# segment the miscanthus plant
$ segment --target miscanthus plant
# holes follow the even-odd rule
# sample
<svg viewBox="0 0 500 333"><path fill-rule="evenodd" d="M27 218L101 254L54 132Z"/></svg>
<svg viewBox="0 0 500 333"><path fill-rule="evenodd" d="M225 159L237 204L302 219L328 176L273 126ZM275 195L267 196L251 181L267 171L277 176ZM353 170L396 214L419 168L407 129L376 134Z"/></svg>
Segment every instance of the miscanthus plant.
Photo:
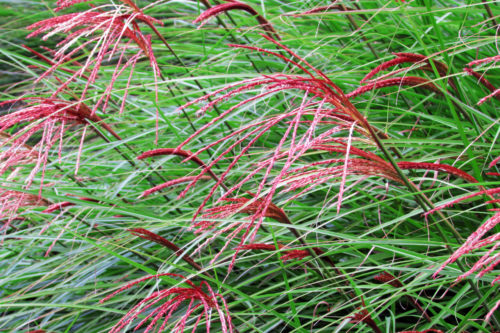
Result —
<svg viewBox="0 0 500 333"><path fill-rule="evenodd" d="M60 0L56 2L2 2L0 77L0 330L18 332L500 332L499 262L500 182L500 81L498 41L500 6L494 1L224 1Z"/></svg>

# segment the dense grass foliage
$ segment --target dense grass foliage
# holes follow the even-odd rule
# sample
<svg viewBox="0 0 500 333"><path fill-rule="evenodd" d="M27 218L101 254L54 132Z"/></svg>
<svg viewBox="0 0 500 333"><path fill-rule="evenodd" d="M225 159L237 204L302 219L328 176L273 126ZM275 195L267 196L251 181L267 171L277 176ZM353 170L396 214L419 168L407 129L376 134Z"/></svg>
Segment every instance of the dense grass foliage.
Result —
<svg viewBox="0 0 500 333"><path fill-rule="evenodd" d="M0 222L0 331L22 332L161 332L500 332L498 277L500 204L499 48L500 6L494 1L272 1L161 1L63 1L3 2L0 8Z"/></svg>

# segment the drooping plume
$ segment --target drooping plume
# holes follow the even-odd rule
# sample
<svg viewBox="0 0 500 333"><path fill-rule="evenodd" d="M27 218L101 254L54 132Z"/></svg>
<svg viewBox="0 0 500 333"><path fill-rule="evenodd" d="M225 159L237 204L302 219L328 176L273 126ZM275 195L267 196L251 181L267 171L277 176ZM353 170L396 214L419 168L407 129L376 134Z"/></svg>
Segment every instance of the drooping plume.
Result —
<svg viewBox="0 0 500 333"><path fill-rule="evenodd" d="M163 23L145 14L131 2L126 1L127 6L114 7L109 11L104 11L105 6L97 8L93 7L86 11L67 14L44 20L31 25L26 29L35 30L29 34L27 38L43 35L41 39L45 40L57 34L65 34L65 38L57 44L57 49L50 59L33 50L40 56L45 57L45 61L49 63L50 68L37 78L35 82L40 82L59 69L68 72L62 65L86 48L92 49L83 64L67 78L63 79L57 90L53 93L52 97L56 97L72 83L83 77L87 78L80 99L83 100L88 94L90 85L94 83L104 62L117 55L119 59L105 93L101 95L98 101L92 108L93 114L99 107L104 112L108 104L114 84L117 78L128 69L132 73L138 60L144 55L148 58L156 79L160 72L158 65L151 46L151 36L143 34L139 26L141 22L149 26L159 25ZM59 8L64 8L80 1L59 1ZM84 38L85 41L76 45L77 41ZM128 52L133 49L132 56L128 56ZM125 91L125 99L128 89L128 85ZM124 109L123 103L120 112Z"/></svg>

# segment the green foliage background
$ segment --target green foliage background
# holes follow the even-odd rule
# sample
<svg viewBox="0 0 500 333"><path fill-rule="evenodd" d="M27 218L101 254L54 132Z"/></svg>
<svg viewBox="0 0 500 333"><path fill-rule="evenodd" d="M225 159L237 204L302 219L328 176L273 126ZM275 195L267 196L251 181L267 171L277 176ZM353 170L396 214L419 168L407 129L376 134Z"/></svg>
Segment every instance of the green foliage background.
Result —
<svg viewBox="0 0 500 333"><path fill-rule="evenodd" d="M461 272L457 265L449 265L436 280L430 277L448 257L444 242L456 250L461 244L438 218L425 220L413 194L403 186L373 177L357 182L362 177L349 177L341 213L335 209L339 182L329 182L290 202L288 193L278 194L275 199L310 244L322 249L344 274L339 275L313 258L282 262L280 252L240 252L234 270L226 276L228 265L238 241L233 241L216 264L209 261L227 241L221 236L193 257L218 279L209 279L194 270L168 249L131 235L126 229L141 227L164 236L191 254L204 239L188 230L193 215L212 184L206 182L178 200L179 186L145 199L136 199L142 192L160 181L197 173L196 165L171 156L136 162L136 156L155 147L156 108L154 104L155 86L148 60L144 57L137 65L123 115L118 113L128 75L121 75L113 90L109 110L101 117L123 137L122 142L108 136L107 141L88 130L77 178L73 177L81 132L78 127L64 139L63 158L59 163L56 150L49 164L42 196L51 202L71 201L77 205L51 214L42 214L43 207L27 207L14 227L2 232L0 251L0 330L21 332L38 329L54 332L100 332L109 330L129 309L158 288L168 288L176 283L168 279L138 286L102 305L98 301L127 281L158 272L180 273L192 279L205 279L227 299L232 319L239 332L371 332L368 326L351 322L363 299L371 316L383 332L436 328L448 332L476 331L491 332L493 327L482 319L498 299L498 288L489 286L496 272L474 280L479 294L467 283L451 284ZM349 14L337 10L296 17L292 15L330 3L326 1L247 1L272 23L286 45L321 70L347 93L355 89L366 74L382 62L393 58L390 52L412 52L432 57L449 65L448 77L440 78L431 73L416 70L407 73L428 78L444 91L450 78L457 81L458 92L446 91L443 96L420 88L394 87L374 91L355 99L355 105L373 125L389 136L385 146L398 149L407 161L451 164L475 176L487 188L499 186L499 178L485 174L492 159L500 155L499 101L493 99L479 106L475 103L490 93L462 70L472 60L498 55L498 26L500 7L493 1L486 1L495 19L491 20L482 1L345 1L355 11ZM192 22L205 8L195 1L159 1L144 12L164 22L159 29L177 55L173 56L158 39L153 37L153 48L165 80L159 80L159 147L175 147L194 132L190 124L177 107L227 84L275 72L296 73L295 69L277 58L226 46L230 43L276 48L257 33L261 31L254 18L239 10L218 17L199 29ZM56 36L47 41L26 38L26 25L55 15L53 1L0 2L0 92L2 101L27 94L47 96L59 86L53 76L34 86L31 82L49 66L22 49L21 43L41 52L40 46L52 47L65 36ZM280 94L244 106L188 146L193 152L245 124L288 109L303 98L303 92ZM477 189L476 185L442 173L406 172L436 205ZM464 239L492 215L481 199L443 210ZM229 179L234 182L246 174L278 144L287 125L283 123L262 137L249 157L241 160ZM283 224L267 218L258 236L258 243L279 242L300 248L300 244ZM95 103L107 87L116 62L115 58L102 69L85 102ZM38 194L39 179L27 190L22 185L31 168L27 165L14 180L3 174L2 187ZM398 277L406 287L400 290L377 282L372 278L384 270ZM209 121L215 112L197 118L195 106L185 110L196 129ZM496 87L500 84L498 65L493 63L480 69ZM431 316L430 323L408 302L407 295L414 297ZM304 164L327 158L322 154L310 154ZM444 225L446 241L436 233L435 224ZM77 95L84 86L83 79L70 87ZM467 256L466 265L470 265L484 251ZM66 11L87 10L88 4L81 3ZM222 172L231 161L224 159L215 172ZM223 223L242 220L245 215L239 213ZM237 98L219 106L224 110L237 103ZM48 248L60 236L49 256L43 256ZM96 199L98 203L76 199L81 196ZM140 8L152 4L147 1L139 1ZM259 183L249 184L246 190L253 190ZM43 234L39 232L50 222L50 226ZM57 71L59 78L69 74Z"/></svg>

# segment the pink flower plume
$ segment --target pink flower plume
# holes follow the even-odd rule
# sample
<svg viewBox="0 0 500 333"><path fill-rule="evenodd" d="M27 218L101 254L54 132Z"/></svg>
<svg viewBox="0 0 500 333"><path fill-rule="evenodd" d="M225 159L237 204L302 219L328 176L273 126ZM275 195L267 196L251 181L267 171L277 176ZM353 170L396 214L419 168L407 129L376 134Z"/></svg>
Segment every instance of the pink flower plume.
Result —
<svg viewBox="0 0 500 333"><path fill-rule="evenodd" d="M100 303L104 303L116 295L140 283L165 276L181 278L190 287L172 287L154 292L149 296L142 300L130 310L122 318L110 331L110 333L118 333L133 321L140 315L151 309L153 309L149 314L136 325L135 330L145 326L148 321L151 321L148 326L143 329L145 333L152 331L156 323L163 319L163 322L157 332L163 332L168 321L183 302L188 301L189 303L188 308L175 325L171 332L182 332L187 320L197 309L201 308L201 313L194 326L194 331L199 324L201 317L205 316L207 332L210 332L210 313L214 310L218 312L222 333L233 332L233 328L227 305L224 299L220 294L216 294L208 284L204 281L196 285L181 275L169 273L163 273L138 279L127 284L117 290L100 301ZM219 305L218 298L222 301L222 307ZM204 286L208 292L203 291Z"/></svg>
<svg viewBox="0 0 500 333"><path fill-rule="evenodd" d="M453 253L437 270L432 276L435 277L448 265L454 263L457 259L466 254L478 249L491 246L491 248L465 273L460 276L457 280L463 279L475 273L478 273L478 278L489 272L499 263L500 253L493 254L500 245L500 235L496 234L492 236L484 238L483 237L497 225L500 223L500 211L490 218L485 221L476 231L469 235L469 236L462 246Z"/></svg>
<svg viewBox="0 0 500 333"><path fill-rule="evenodd" d="M472 67L478 65L487 64L493 62L499 62L500 60L500 55L496 55L496 56L489 57L472 61L467 64L468 67Z"/></svg>
<svg viewBox="0 0 500 333"><path fill-rule="evenodd" d="M119 138L115 131L97 115L92 113L90 109L84 104L80 102L71 102L53 98L47 98L31 97L1 102L0 105L22 105L27 101L29 102L19 110L6 114L0 117L0 131L5 131L13 127L18 127L16 134L9 139L2 143L2 145L9 145L8 149L0 152L0 160L11 161L1 170L5 170L11 166L15 166L16 160L9 157L20 149L23 149L30 138L39 131L43 132L41 138L38 142L32 149L31 153L35 158L35 166L27 180L28 187L32 182L34 177L42 167L42 173L41 188L43 185L43 179L46 165L50 150L58 140L60 141L59 150L59 157L61 153L62 137L66 130L76 125L85 125L89 121L95 122L105 130L115 137ZM19 130L19 126L25 127Z"/></svg>
<svg viewBox="0 0 500 333"><path fill-rule="evenodd" d="M494 97L498 99L500 99L500 88L498 88L490 94L480 99L477 104L480 105L482 104L491 98Z"/></svg>
<svg viewBox="0 0 500 333"><path fill-rule="evenodd" d="M105 93L101 95L93 109L93 114L100 106L105 111L114 84L118 77L128 68L132 72L139 57L144 55L148 57L155 76L159 73L159 68L151 46L151 37L143 34L139 27L139 22L143 22L149 26L153 26L162 22L144 14L133 2L122 1L128 4L128 8L123 9L125 13L121 12L116 8L109 12L102 11L101 8L92 8L87 11L67 14L40 21L31 25L26 29L33 30L27 38L43 35L42 39L46 40L56 34L66 34L65 38L57 44L58 49L50 59L33 50L30 51L52 66L36 79L35 84L53 73L58 69L68 72L72 75L60 84L59 88L53 93L53 97L68 88L70 84L79 78L86 77L87 81L80 97L81 100L85 99L91 84L94 83L105 58L111 59L114 55L119 54L119 60ZM72 58L86 47L90 47L91 51L80 68L74 72L61 66ZM65 0L58 1L61 9L81 1ZM124 57L125 53L135 45L138 50L131 57ZM85 36L85 41L74 47L75 42ZM124 39L129 39L126 44L121 43ZM129 90L125 88L125 96Z"/></svg>
<svg viewBox="0 0 500 333"><path fill-rule="evenodd" d="M7 230L11 225L13 221L20 218L19 211L24 208L25 209L31 207L44 206L48 206L49 202L42 198L36 195L11 190L1 189L0 187L0 221L1 225L0 230Z"/></svg>

